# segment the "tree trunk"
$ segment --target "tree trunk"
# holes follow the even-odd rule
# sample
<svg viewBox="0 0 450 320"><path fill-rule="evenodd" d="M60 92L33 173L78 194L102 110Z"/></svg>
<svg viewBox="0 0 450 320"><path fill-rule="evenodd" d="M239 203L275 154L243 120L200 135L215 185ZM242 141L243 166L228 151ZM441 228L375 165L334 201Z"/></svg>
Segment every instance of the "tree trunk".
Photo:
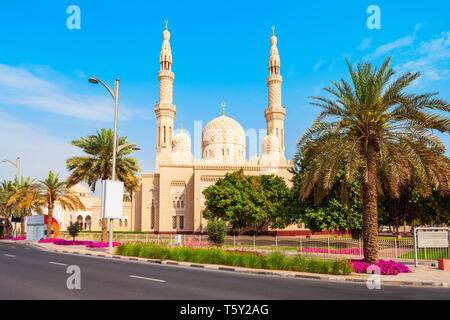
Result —
<svg viewBox="0 0 450 320"><path fill-rule="evenodd" d="M7 217L5 216L4 220L3 231L3 236L5 239L8 235L8 222L9 222Z"/></svg>
<svg viewBox="0 0 450 320"><path fill-rule="evenodd" d="M26 212L24 209L21 213L21 237L25 237L26 236L25 231L25 222Z"/></svg>
<svg viewBox="0 0 450 320"><path fill-rule="evenodd" d="M47 239L51 239L52 237L51 233L52 223L52 219L53 209L54 203L50 201L48 207L48 211L47 228Z"/></svg>
<svg viewBox="0 0 450 320"><path fill-rule="evenodd" d="M365 154L367 164L364 168L363 195L363 236L364 258L365 262L372 264L376 264L378 261L378 224L377 201L376 174L377 174L377 154L373 145L369 143L367 152Z"/></svg>
<svg viewBox="0 0 450 320"><path fill-rule="evenodd" d="M102 231L101 242L108 242L107 229L107 219L102 219Z"/></svg>

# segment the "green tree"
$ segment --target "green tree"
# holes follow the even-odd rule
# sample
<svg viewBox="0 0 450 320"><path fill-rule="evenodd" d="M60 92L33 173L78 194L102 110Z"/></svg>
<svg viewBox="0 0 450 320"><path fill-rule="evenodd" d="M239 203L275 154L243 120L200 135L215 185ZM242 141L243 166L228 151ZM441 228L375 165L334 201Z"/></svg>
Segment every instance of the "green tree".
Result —
<svg viewBox="0 0 450 320"><path fill-rule="evenodd" d="M450 133L450 119L441 115L440 111L449 112L450 108L448 103L435 97L436 93L416 95L404 92L408 85L421 75L408 73L393 80L394 71L389 68L391 58L387 58L379 69L373 67L371 63L358 63L356 70L347 62L352 81L352 86L342 79L340 83L332 82L333 86L324 89L336 98L312 97L312 104L323 109L314 122L297 144L297 157L306 169L305 176L299 191L300 199L305 200L314 188L319 195L325 194L332 188L337 172L344 166L346 183L351 184L354 180L359 167L362 167L362 201L364 258L366 262L374 264L378 261L378 216L377 212L378 198L377 189L384 187L392 198L398 198L401 186L409 180L414 172L418 191L425 197L432 192L431 184L435 185L444 195L450 190L449 171L449 162L441 155L445 147L433 134L433 130Z"/></svg>
<svg viewBox="0 0 450 320"><path fill-rule="evenodd" d="M223 220L210 220L212 221L208 221L207 230L208 236L208 240L213 243L217 246L222 246L225 240L226 233L227 229L226 224Z"/></svg>
<svg viewBox="0 0 450 320"><path fill-rule="evenodd" d="M17 191L17 187L13 181L8 180L4 180L0 185L0 216L4 218L3 233L4 238L9 236L9 232L10 226L9 218L13 216L14 212L14 207L8 206L8 202L12 195L14 195Z"/></svg>
<svg viewBox="0 0 450 320"><path fill-rule="evenodd" d="M47 207L48 211L47 230L47 238L51 239L51 228L53 211L56 202L65 210L69 210L73 211L78 210L84 210L85 208L79 197L68 190L65 183L59 180L58 176L51 171L50 170L48 178L39 181L39 184L36 189L30 190L23 190L14 194L9 201L12 202L16 201L17 199L21 199L17 206L19 210L26 208L28 209L34 206L43 207Z"/></svg>
<svg viewBox="0 0 450 320"><path fill-rule="evenodd" d="M289 198L289 191L283 179L272 175L258 176L245 176L242 169L238 171L226 174L225 177L218 180L215 185L210 186L203 191L206 200L203 216L209 220L220 219L231 223L232 227L240 232L245 228L253 226L260 231L266 226L275 227L285 227L288 223L288 216L286 208L286 204Z"/></svg>
<svg viewBox="0 0 450 320"><path fill-rule="evenodd" d="M361 186L357 179L349 186L345 185L344 180L344 171L340 170L336 175L335 182L332 188L323 199L317 198L313 192L308 198L303 201L298 200L299 191L305 175L305 170L297 166L292 170L293 176L293 183L292 196L294 203L292 209L295 213L298 223L304 223L306 228L310 229L312 232L316 232L325 230L332 231L338 230L343 232L349 230L354 238L359 238L362 230L362 209Z"/></svg>
<svg viewBox="0 0 450 320"><path fill-rule="evenodd" d="M26 194L34 190L37 190L39 186L35 181L36 180L29 177L25 178L21 177L19 183L16 179L15 184L15 192L8 200L7 205L11 207L15 213L15 216L21 217L21 235L22 237L26 236L25 229L25 217L32 215L33 211L39 214L42 214L42 207L33 203L25 207L21 206L19 207L20 202L23 200ZM21 193L17 197L14 195Z"/></svg>
<svg viewBox="0 0 450 320"><path fill-rule="evenodd" d="M74 185L80 182L86 182L94 193L95 191L96 182L100 180L108 180L112 178L113 139L113 133L112 129L106 129L102 128L96 135L92 135L70 142L75 146L81 148L86 155L69 158L66 162L67 169L72 172L66 182L69 188ZM125 190L130 194L137 189L139 182L136 174L141 171L137 159L128 156L133 152L134 143L127 142L127 137L122 137L117 140L118 147L124 146L121 150L117 152L116 161L116 173L117 179L124 182ZM102 242L107 242L107 219L102 219Z"/></svg>
<svg viewBox="0 0 450 320"><path fill-rule="evenodd" d="M73 224L71 220L69 227L68 225L67 229L69 234L73 237L73 241L75 241L76 236L78 235L82 228L82 225L77 221L74 223Z"/></svg>

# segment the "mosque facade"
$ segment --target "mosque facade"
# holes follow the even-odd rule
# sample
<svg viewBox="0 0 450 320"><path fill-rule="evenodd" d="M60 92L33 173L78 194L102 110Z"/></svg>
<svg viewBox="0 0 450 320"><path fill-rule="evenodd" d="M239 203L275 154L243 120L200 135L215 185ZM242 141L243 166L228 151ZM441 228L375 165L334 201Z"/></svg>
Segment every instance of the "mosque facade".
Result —
<svg viewBox="0 0 450 320"><path fill-rule="evenodd" d="M207 220L202 217L205 200L203 190L227 174L242 168L246 175L274 174L283 178L288 186L291 186L291 174L288 169L293 165L292 161L288 161L285 156L284 134L284 121L287 109L282 105L282 85L283 79L280 73L280 57L277 46L277 38L273 31L270 41L270 49L268 65L269 73L267 78L268 96L268 104L264 111L267 134L262 141L260 156L254 155L247 158L246 134L239 122L225 115L224 105L220 116L208 122L201 132L201 158L197 159L193 157L191 138L186 132L174 128L177 107L173 104L173 85L175 77L172 68L172 53L170 43L170 34L166 27L163 33L163 41L160 53L160 69L158 73L159 87L159 101L153 106L157 121L156 128L156 156L154 173L143 173L140 179L140 189L133 194L132 201L124 203L124 216L122 220L114 221L114 230L131 231L146 231L150 233L202 233L206 231ZM67 218L62 215L64 230L70 221L78 220L83 224L85 230L101 230L100 217L100 200L86 195L88 189L78 184L77 188L83 202L90 203L82 214L76 213ZM283 230L290 232L301 229L296 224Z"/></svg>
<svg viewBox="0 0 450 320"><path fill-rule="evenodd" d="M202 216L205 200L202 191L230 172L243 169L245 174L250 175L275 174L284 178L287 184L291 184L291 175L288 170L293 164L285 158L284 133L284 122L286 111L281 102L282 77L280 73L280 58L277 46L277 38L272 32L268 65L269 73L267 78L268 94L268 105L264 112L266 122L267 134L262 141L260 157L254 155L247 160L246 134L239 122L227 116L223 110L222 115L208 122L202 131L201 142L201 159L195 159L192 153L190 136L182 130L174 135L174 125L177 107L173 104L173 91L174 73L172 69L172 55L170 43L170 34L166 27L163 33L163 41L160 54L159 89L159 100L154 107L157 122L156 133L156 150L155 173L142 174L140 191L135 194L135 211L140 213L139 218L135 219L133 229L158 233L174 232L181 233L191 233L204 232L207 222Z"/></svg>

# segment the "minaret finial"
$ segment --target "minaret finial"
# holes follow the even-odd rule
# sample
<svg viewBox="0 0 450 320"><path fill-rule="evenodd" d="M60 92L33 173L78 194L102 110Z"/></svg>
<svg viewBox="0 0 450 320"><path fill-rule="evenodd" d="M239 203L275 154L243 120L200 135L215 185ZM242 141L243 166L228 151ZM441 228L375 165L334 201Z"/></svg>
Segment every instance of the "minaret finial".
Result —
<svg viewBox="0 0 450 320"><path fill-rule="evenodd" d="M168 21L166 18L165 23L166 24L165 28L167 31L167 27Z"/></svg>
<svg viewBox="0 0 450 320"><path fill-rule="evenodd" d="M180 127L181 127L180 131L182 134L183 131L182 122L180 118Z"/></svg>
<svg viewBox="0 0 450 320"><path fill-rule="evenodd" d="M224 117L225 113L225 109L226 103L224 102L223 101L221 105L222 107L222 114Z"/></svg>
<svg viewBox="0 0 450 320"><path fill-rule="evenodd" d="M272 28L272 36L274 36L274 34L275 26L270 27Z"/></svg>

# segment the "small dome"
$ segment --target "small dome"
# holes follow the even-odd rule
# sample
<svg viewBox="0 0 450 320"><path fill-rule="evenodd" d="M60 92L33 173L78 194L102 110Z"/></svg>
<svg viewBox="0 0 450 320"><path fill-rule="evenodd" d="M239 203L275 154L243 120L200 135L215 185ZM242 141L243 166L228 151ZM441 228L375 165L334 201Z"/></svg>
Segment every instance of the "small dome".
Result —
<svg viewBox="0 0 450 320"><path fill-rule="evenodd" d="M275 135L270 134L265 137L264 138L262 142L262 154L267 154L280 151L280 141L276 135Z"/></svg>
<svg viewBox="0 0 450 320"><path fill-rule="evenodd" d="M173 151L174 152L186 151L190 152L191 150L191 137L182 131L181 131L173 137L172 141Z"/></svg>
<svg viewBox="0 0 450 320"><path fill-rule="evenodd" d="M77 194L81 196L89 196L90 194L90 192L88 188L80 184L73 185L75 186L70 187L69 191L73 193Z"/></svg>

